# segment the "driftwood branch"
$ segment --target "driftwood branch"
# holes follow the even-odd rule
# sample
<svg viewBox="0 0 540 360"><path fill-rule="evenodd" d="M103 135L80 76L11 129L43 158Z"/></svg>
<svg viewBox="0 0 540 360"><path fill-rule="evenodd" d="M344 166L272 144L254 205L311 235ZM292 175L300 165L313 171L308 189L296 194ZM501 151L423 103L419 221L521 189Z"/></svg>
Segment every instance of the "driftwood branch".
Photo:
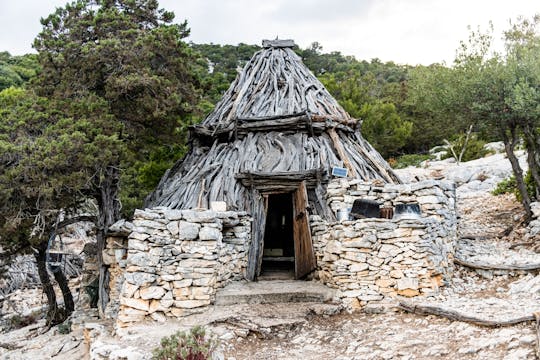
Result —
<svg viewBox="0 0 540 360"><path fill-rule="evenodd" d="M474 269L489 270L496 270L519 271L531 271L540 269L540 263L536 263L520 265L491 264L483 262L471 262L455 257L453 262L459 265L467 267Z"/></svg>
<svg viewBox="0 0 540 360"><path fill-rule="evenodd" d="M410 313L421 315L434 315L446 318L452 320L470 323L481 326L492 327L499 327L510 326L526 322L531 322L535 321L535 316L531 314L531 315L524 316L508 320L487 320L462 314L456 311L440 308L442 307L423 305L416 305L400 302L398 308Z"/></svg>
<svg viewBox="0 0 540 360"><path fill-rule="evenodd" d="M536 355L537 359L540 359L540 312L536 312L533 314L536 322L535 327L537 340L536 343Z"/></svg>
<svg viewBox="0 0 540 360"><path fill-rule="evenodd" d="M349 176L354 177L356 177L356 173L347 155L339 138L339 137L336 132L335 129L332 128L327 130L328 133L339 156L348 170L349 172Z"/></svg>

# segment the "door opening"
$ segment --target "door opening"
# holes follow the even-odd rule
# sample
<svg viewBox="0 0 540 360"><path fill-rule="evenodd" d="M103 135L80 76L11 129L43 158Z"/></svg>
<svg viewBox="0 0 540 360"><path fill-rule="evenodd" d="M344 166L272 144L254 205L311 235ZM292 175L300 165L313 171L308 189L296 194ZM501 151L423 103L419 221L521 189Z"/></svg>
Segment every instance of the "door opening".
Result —
<svg viewBox="0 0 540 360"><path fill-rule="evenodd" d="M293 227L293 198L292 193L281 193L279 194L269 194L265 228L263 255L260 277L264 278L283 279L295 277L295 249Z"/></svg>

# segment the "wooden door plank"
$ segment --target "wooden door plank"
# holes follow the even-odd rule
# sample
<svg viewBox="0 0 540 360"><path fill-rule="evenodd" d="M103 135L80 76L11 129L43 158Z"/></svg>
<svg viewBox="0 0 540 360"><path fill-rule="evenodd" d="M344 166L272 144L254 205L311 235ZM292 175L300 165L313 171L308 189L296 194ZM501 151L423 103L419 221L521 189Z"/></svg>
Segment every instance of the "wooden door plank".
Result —
<svg viewBox="0 0 540 360"><path fill-rule="evenodd" d="M246 279L252 281L256 279L260 274L263 251L264 243L264 236L266 220L266 207L265 200L257 190L253 189L251 193L251 203L252 209L251 213L252 219L252 227L251 242L248 257L248 264L246 272Z"/></svg>
<svg viewBox="0 0 540 360"><path fill-rule="evenodd" d="M304 277L316 268L316 262L309 225L309 216L308 211L309 205L305 183L306 182L301 182L293 195L293 203L294 207L293 218L294 245L295 251L295 277L298 279Z"/></svg>

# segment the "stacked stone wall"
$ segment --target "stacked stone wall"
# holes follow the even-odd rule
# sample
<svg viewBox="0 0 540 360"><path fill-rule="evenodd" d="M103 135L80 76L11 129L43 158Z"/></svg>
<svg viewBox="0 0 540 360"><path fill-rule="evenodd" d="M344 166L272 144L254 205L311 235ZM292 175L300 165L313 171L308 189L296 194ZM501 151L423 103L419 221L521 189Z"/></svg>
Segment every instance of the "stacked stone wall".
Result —
<svg viewBox="0 0 540 360"><path fill-rule="evenodd" d="M164 207L135 211L133 223L134 227L128 238L128 247L122 286L119 295L119 305L118 322L120 326L150 318L162 322L168 317L179 317L198 311L213 303L217 289L229 281L244 279L247 262L247 253L250 242L250 218L243 212L217 212L209 210L171 210Z"/></svg>
<svg viewBox="0 0 540 360"><path fill-rule="evenodd" d="M383 300L385 297L426 295L436 293L437 289L452 278L454 248L457 235L457 222L455 206L455 188L453 183L441 181L430 181L401 185L376 185L342 179L330 182L327 192L327 201L336 213L342 209L350 209L356 199L374 200L385 207L394 207L398 204L418 203L421 210L420 216L397 219L366 218L352 221L328 222L317 216L310 216L313 241L318 263L316 277L329 286L339 289L338 296L349 306L353 308L364 306L370 302Z"/></svg>

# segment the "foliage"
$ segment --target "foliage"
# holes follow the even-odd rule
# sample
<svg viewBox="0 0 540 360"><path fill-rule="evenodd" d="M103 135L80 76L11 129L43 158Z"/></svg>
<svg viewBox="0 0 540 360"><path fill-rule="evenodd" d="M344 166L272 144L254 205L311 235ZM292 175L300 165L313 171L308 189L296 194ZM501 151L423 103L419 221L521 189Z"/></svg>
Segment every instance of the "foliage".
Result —
<svg viewBox="0 0 540 360"><path fill-rule="evenodd" d="M356 69L345 72L321 74L320 79L325 86L351 116L362 120L362 133L371 144L385 157L396 154L407 142L412 132L413 124L409 121L404 121L400 115L396 103L402 104L401 95L392 84L380 80L377 75L371 72L363 73Z"/></svg>
<svg viewBox="0 0 540 360"><path fill-rule="evenodd" d="M198 74L201 81L205 99L207 103L214 104L221 98L230 85L235 79L238 73L251 58L254 52L260 50L260 46L241 43L235 46L231 45L207 44L192 44L189 46L196 51L205 61L199 64Z"/></svg>
<svg viewBox="0 0 540 360"><path fill-rule="evenodd" d="M69 320L67 320L62 323L58 325L58 333L64 335L69 334L72 330L72 322Z"/></svg>
<svg viewBox="0 0 540 360"><path fill-rule="evenodd" d="M190 33L186 23L172 24L173 14L159 8L156 0L133 1L127 0L101 1L93 0L79 0L58 9L52 14L42 20L43 29L34 42L43 71L35 82L40 94L55 99L91 98L101 103L112 124L117 127L116 136L126 147L113 162L103 163L110 167L102 180L93 183L99 197L104 185L110 189L104 193L110 193L119 208L118 193L122 181L131 183L133 190L121 194L140 207L147 186L141 185L134 169L150 159L153 153L178 143L183 143L185 136L184 122L189 120L197 110L196 104L199 98L197 75L192 67L198 60L193 50L181 40ZM118 179L118 169L123 169L122 178Z"/></svg>
<svg viewBox="0 0 540 360"><path fill-rule="evenodd" d="M522 201L522 197L517 185L516 179L514 174L498 183L494 190L492 192L493 195L514 194L517 200L521 202ZM524 180L526 185L529 196L534 197L536 190L536 186L533 178L530 171L527 171L526 175L524 176Z"/></svg>
<svg viewBox="0 0 540 360"><path fill-rule="evenodd" d="M158 360L202 360L211 359L213 353L219 344L216 339L211 337L207 337L205 329L200 326L195 326L188 332L178 332L168 337L161 339L161 345L153 350L153 359Z"/></svg>
<svg viewBox="0 0 540 360"><path fill-rule="evenodd" d="M456 135L449 141L449 146L451 146L456 154L460 154L465 146L461 161L465 162L477 159L484 157L491 152L483 147L486 143L486 142L478 138L477 134L472 133L469 138L465 145L466 138L466 134L462 134ZM449 158L454 156L451 150L447 147L445 151L447 152L441 156L441 159Z"/></svg>
<svg viewBox="0 0 540 360"><path fill-rule="evenodd" d="M394 104L377 103L371 104L364 104L361 109L362 129L362 133L371 144L380 152L383 157L387 157L390 155L396 154L399 149L403 147L411 135L412 129L412 123L407 121L402 121L397 113Z"/></svg>
<svg viewBox="0 0 540 360"><path fill-rule="evenodd" d="M396 169L400 169L405 168L410 166L419 167L423 161L432 159L432 156L428 154L406 154L395 158L390 158L389 163L392 167Z"/></svg>
<svg viewBox="0 0 540 360"><path fill-rule="evenodd" d="M8 320L7 329L5 330L10 331L17 330L35 323L39 320L39 314L35 312L33 312L27 315L22 315L16 314L9 318Z"/></svg>
<svg viewBox="0 0 540 360"><path fill-rule="evenodd" d="M29 54L21 56L12 56L7 52L0 52L0 91L10 87L17 87L22 86L37 75L39 71L39 65L37 61L37 56L33 54Z"/></svg>
<svg viewBox="0 0 540 360"><path fill-rule="evenodd" d="M17 233L25 237L27 241L41 241L46 237L60 210L69 212L75 210L90 190L89 185L93 179L99 179L103 171L103 165L116 160L123 146L117 136L117 124L111 121L103 107L103 103L91 98L79 99L69 102L53 102L38 96L29 90L10 88L0 92L0 148L2 155L0 159L0 209L2 244L6 248L16 245ZM32 231L34 236L30 238Z"/></svg>

